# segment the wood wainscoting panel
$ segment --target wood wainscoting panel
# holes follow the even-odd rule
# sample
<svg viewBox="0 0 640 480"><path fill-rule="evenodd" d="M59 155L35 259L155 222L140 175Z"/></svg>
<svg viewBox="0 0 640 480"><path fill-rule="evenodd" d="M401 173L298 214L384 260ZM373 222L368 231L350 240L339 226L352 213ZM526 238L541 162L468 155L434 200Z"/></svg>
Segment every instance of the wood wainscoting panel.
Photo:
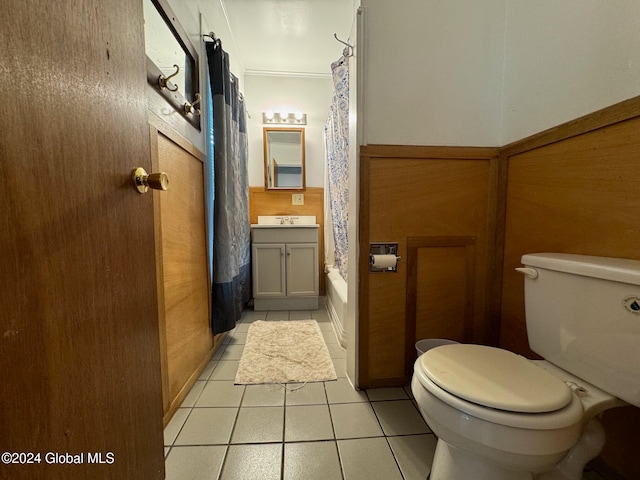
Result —
<svg viewBox="0 0 640 480"><path fill-rule="evenodd" d="M640 236L640 224L637 213L640 209L638 160L640 156L640 117L514 155L509 156L502 295L501 347L529 356L535 355L528 348L524 314L523 278L514 268L521 266L520 259L524 253L557 252L639 259L638 240Z"/></svg>
<svg viewBox="0 0 640 480"><path fill-rule="evenodd" d="M451 315L450 323L458 325L447 327L447 332L469 331L468 338L481 343L488 337L488 331L493 328L485 313L488 277L490 279L494 240L488 226L495 224L495 208L496 182L491 179L496 173L497 150L490 148L385 146L369 146L361 149L360 247L359 324L359 388L406 384L407 335L416 337L415 326L407 326L407 294L411 288L418 288L416 304L421 316L428 315L422 296L427 291L429 296L440 290L433 274L450 283L455 281L444 275L446 262L454 258L454 277L469 288L460 297L471 301L474 308L470 320L463 315ZM410 268L417 268L408 257L409 237L475 237L474 272L470 281L466 284L469 273L461 267L457 251L439 247L428 253L421 252L415 277L420 286L409 283ZM367 263L370 242L398 242L398 255L402 257L397 273L369 273ZM428 328L420 326L420 336L434 337Z"/></svg>
<svg viewBox="0 0 640 480"><path fill-rule="evenodd" d="M476 251L474 237L466 236L437 237L409 237L407 261L408 268L406 304L405 359L405 376L408 381L411 377L416 356L415 344L417 340L429 338L442 338L468 343L472 338L474 307Z"/></svg>
<svg viewBox="0 0 640 480"><path fill-rule="evenodd" d="M285 215L290 216L316 216L316 220L319 225L318 234L318 251L320 279L319 284L320 295L326 295L326 280L324 272L324 188L318 187L308 187L303 191L287 191L267 190L262 186L251 186L250 191L250 224L256 224L259 216ZM304 193L304 205L292 205L292 196L296 193Z"/></svg>
<svg viewBox="0 0 640 480"><path fill-rule="evenodd" d="M154 170L167 172L169 180L168 190L163 192L153 191L156 204L157 224L156 233L159 237L158 269L162 276L161 282L162 288L159 298L165 301L160 307L161 326L164 323L164 340L163 378L165 382L165 425L177 409L209 359L214 345L210 324L210 310L209 277L207 269L203 169L203 162L161 133L157 133L157 140L151 142L158 146L154 160Z"/></svg>
<svg viewBox="0 0 640 480"><path fill-rule="evenodd" d="M500 346L531 358L537 358L528 346L525 321L523 277L513 269L520 266L521 256L526 253L554 252L626 258L640 260L638 241L640 237L640 198L638 194L640 147L640 97L638 97L552 129L506 147L502 155L507 162L506 219L504 226L504 253L501 287L501 327ZM640 428L640 416L636 407L606 411L603 417L607 440L599 462L622 478L640 478L640 458L637 454L637 433Z"/></svg>

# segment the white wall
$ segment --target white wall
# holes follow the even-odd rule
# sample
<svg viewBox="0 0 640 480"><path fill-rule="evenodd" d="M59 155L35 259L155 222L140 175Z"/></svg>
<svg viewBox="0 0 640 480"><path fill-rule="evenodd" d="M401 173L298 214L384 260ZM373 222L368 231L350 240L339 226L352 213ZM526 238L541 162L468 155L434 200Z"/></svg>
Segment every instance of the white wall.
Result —
<svg viewBox="0 0 640 480"><path fill-rule="evenodd" d="M523 0L508 0L507 7L505 77L502 144L506 144L640 94L640 2L633 1L538 0L534 2Z"/></svg>
<svg viewBox="0 0 640 480"><path fill-rule="evenodd" d="M225 12L220 0L167 0L180 23L187 33L191 41L199 52L202 48L201 63L207 64L201 35L213 31L222 42L224 50L229 54L231 71L239 78L242 91L242 76L244 72L244 67L239 50L229 26Z"/></svg>
<svg viewBox="0 0 640 480"><path fill-rule="evenodd" d="M305 130L306 186L311 187L324 187L324 146L323 133L333 92L333 83L331 78L318 78L246 75L244 81L244 94L249 115L248 124L249 182L250 186L264 186L263 126L262 113L270 110L274 112L294 112L299 111L307 114L307 123ZM328 64L327 71L331 70Z"/></svg>
<svg viewBox="0 0 640 480"><path fill-rule="evenodd" d="M366 11L365 106L365 144L452 145L496 146L500 138L505 0L404 0L399 2L384 0L361 0Z"/></svg>
<svg viewBox="0 0 640 480"><path fill-rule="evenodd" d="M364 138L364 143L436 145L500 146L640 94L640 6L637 1L531 0L404 0L400 3L381 0L362 0L367 19Z"/></svg>
<svg viewBox="0 0 640 480"><path fill-rule="evenodd" d="M367 39L360 47L366 49L364 68L364 94L363 143L496 146L506 144L580 116L640 94L640 15L637 1L555 0L403 0L399 2L384 0L362 0L367 19ZM168 0L194 44L202 49L201 60L205 58L199 33L215 30L231 57L233 70L242 82L244 67L220 0ZM166 115L166 103L149 87L150 108L161 116ZM203 136L187 124L182 133L204 150ZM257 102L242 86L250 109L259 114ZM322 185L311 173L312 185ZM202 27L199 18L201 10L205 12ZM261 183L255 176L251 185ZM255 142L255 130L249 134Z"/></svg>

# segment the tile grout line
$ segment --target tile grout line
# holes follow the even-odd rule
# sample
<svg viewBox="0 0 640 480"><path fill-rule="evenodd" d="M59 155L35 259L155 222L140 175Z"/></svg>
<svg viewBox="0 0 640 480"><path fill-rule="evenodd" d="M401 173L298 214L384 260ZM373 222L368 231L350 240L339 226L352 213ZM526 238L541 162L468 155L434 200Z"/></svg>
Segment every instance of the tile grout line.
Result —
<svg viewBox="0 0 640 480"><path fill-rule="evenodd" d="M343 467L342 455L340 454L340 450L338 446L338 440L336 435L334 423L329 401L329 397L326 390L326 382L322 382L323 384L323 388L327 402L327 409L328 411L336 449L338 457L341 475L343 480L345 480L344 465Z"/></svg>
<svg viewBox="0 0 640 480"><path fill-rule="evenodd" d="M287 390L288 389L284 388L283 411L282 439L281 468L280 475L280 479L284 480L285 462L285 454L286 436L285 438L286 431L286 427L287 411L286 407L287 395Z"/></svg>
<svg viewBox="0 0 640 480"><path fill-rule="evenodd" d="M308 443L319 443L330 442L334 443L338 441L365 440L385 438L410 437L414 437L426 435L435 435L430 433L425 433L421 434L409 434L385 436L386 435L339 438L341 439L332 438L301 440L297 440L286 442L279 441L257 442L227 443L204 443L180 445L175 445L171 448L207 447L208 446L237 446L260 445L275 445L285 443L289 444Z"/></svg>
<svg viewBox="0 0 640 480"><path fill-rule="evenodd" d="M243 389L239 404L238 405L236 413L226 446L224 457L221 464L218 479L222 478L223 473L225 465L226 465L231 445L233 435L237 424L241 406L245 396L246 392L246 385Z"/></svg>
<svg viewBox="0 0 640 480"><path fill-rule="evenodd" d="M400 474L403 480L405 480L405 477L403 472L401 468L397 457L395 452L391 446L390 442L389 441L389 437L385 435L385 440L388 446Z"/></svg>
<svg viewBox="0 0 640 480"><path fill-rule="evenodd" d="M175 443L187 422L193 410L193 407L190 407L186 417L184 421L176 434L174 438L171 442L170 449L174 449ZM171 452L167 452L167 456L168 458L168 454Z"/></svg>

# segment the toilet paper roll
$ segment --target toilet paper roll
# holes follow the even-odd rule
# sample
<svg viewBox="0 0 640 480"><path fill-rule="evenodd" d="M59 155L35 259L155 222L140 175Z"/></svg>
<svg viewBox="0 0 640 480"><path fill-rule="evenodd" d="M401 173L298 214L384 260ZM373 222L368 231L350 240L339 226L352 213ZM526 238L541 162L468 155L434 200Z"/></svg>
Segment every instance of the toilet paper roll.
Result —
<svg viewBox="0 0 640 480"><path fill-rule="evenodd" d="M375 268L386 269L395 268L397 263L397 259L396 255L392 254L383 254L381 255L372 255L373 259L372 264Z"/></svg>

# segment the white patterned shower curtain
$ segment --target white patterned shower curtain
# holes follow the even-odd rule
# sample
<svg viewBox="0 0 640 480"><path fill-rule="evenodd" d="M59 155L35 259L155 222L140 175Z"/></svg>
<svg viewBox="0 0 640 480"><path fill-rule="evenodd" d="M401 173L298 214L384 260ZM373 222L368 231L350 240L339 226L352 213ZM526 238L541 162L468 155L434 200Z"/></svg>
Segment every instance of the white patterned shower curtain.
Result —
<svg viewBox="0 0 640 480"><path fill-rule="evenodd" d="M331 65L334 84L334 92L331 106L325 127L327 187L325 191L325 208L328 212L326 223L326 239L325 243L327 255L326 263L335 265L343 278L347 281L348 251L348 239L347 235L348 221L348 203L349 199L348 182L349 160L349 81L348 56L343 56Z"/></svg>

